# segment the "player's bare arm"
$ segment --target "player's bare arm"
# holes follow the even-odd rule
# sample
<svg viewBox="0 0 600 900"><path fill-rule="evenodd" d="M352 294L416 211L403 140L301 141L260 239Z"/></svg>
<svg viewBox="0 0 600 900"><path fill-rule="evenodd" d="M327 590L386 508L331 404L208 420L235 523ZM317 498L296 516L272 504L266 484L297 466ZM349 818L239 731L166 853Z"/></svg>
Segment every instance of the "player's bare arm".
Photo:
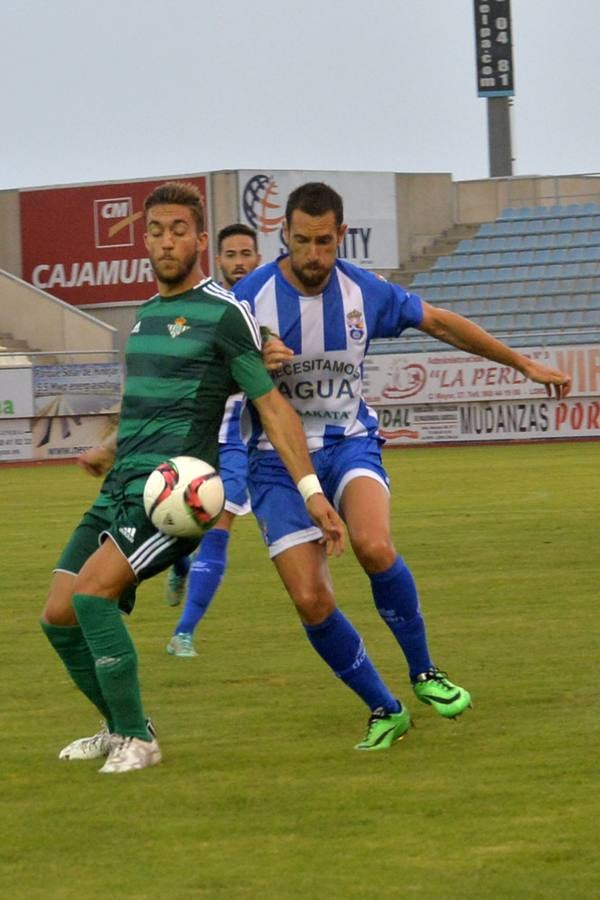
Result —
<svg viewBox="0 0 600 900"><path fill-rule="evenodd" d="M300 418L291 406L281 395L276 388L253 401L260 417L265 432L284 463L291 477L297 483L318 484L306 442L305 434ZM344 550L345 534L343 522L322 492L318 489L307 495L303 493L308 511L315 524L323 531L323 539L328 555L338 555Z"/></svg>
<svg viewBox="0 0 600 900"><path fill-rule="evenodd" d="M433 306L424 302L423 307L424 313L420 328L424 332L461 350L482 356L493 361L512 367L534 382L544 384L549 397L554 394L558 400L567 397L571 389L571 376L557 369L552 368L529 358L517 352L468 319L448 310Z"/></svg>

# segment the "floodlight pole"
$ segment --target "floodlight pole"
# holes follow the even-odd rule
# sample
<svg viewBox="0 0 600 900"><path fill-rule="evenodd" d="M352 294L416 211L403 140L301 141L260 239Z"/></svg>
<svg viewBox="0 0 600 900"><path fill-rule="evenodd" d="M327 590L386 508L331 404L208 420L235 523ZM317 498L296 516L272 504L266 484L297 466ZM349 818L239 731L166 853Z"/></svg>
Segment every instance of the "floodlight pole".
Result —
<svg viewBox="0 0 600 900"><path fill-rule="evenodd" d="M509 97L487 97L487 104L488 143L489 155L489 171L490 177L513 176L513 163L511 137L510 106L511 102Z"/></svg>

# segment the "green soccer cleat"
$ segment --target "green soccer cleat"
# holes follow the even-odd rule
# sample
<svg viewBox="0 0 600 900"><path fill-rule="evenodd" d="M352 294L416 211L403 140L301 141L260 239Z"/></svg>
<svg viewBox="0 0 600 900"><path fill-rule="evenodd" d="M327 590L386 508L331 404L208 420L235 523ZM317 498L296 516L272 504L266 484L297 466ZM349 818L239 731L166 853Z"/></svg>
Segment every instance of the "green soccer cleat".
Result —
<svg viewBox="0 0 600 900"><path fill-rule="evenodd" d="M189 633L176 633L171 638L166 648L168 654L178 657L197 657L198 655L193 644L193 635Z"/></svg>
<svg viewBox="0 0 600 900"><path fill-rule="evenodd" d="M174 607L180 605L185 596L187 581L187 575L178 575L172 566L167 577L165 598L167 605Z"/></svg>
<svg viewBox="0 0 600 900"><path fill-rule="evenodd" d="M355 745L355 750L372 751L387 749L396 741L402 738L411 726L411 719L408 711L403 705L398 713L389 713L382 707L375 709L370 716L365 737L359 744Z"/></svg>
<svg viewBox="0 0 600 900"><path fill-rule="evenodd" d="M467 708L472 706L470 692L452 683L447 677L445 672L434 667L429 670L417 676L412 685L416 697L422 702L433 706L440 715L447 718L456 718Z"/></svg>

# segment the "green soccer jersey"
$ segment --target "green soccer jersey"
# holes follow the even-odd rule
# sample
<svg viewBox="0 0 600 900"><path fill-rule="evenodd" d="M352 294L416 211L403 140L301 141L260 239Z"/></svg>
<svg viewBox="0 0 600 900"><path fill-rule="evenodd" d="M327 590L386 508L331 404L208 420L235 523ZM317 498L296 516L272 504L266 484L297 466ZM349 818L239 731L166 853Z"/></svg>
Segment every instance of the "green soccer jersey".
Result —
<svg viewBox="0 0 600 900"><path fill-rule="evenodd" d="M218 434L227 397L241 389L252 400L272 390L273 384L262 362L259 326L247 308L209 277L191 290L170 298L154 297L141 307L126 347L126 375L118 433L115 463L107 479L107 489L116 482L133 488L136 480L144 478L161 462L176 455L196 456L216 466L218 462Z"/></svg>

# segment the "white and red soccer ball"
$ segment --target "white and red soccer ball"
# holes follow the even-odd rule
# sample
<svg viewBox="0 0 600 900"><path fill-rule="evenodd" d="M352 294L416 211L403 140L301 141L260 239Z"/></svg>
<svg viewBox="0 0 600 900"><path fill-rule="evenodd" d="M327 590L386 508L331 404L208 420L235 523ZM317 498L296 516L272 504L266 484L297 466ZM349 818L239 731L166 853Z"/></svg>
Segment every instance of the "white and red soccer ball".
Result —
<svg viewBox="0 0 600 900"><path fill-rule="evenodd" d="M205 530L210 527L222 512L225 500L223 482L214 468L205 461L189 456L178 456L161 463L149 476L144 487L143 498L146 513L156 528L168 535L183 538L191 538L200 537Z"/></svg>

